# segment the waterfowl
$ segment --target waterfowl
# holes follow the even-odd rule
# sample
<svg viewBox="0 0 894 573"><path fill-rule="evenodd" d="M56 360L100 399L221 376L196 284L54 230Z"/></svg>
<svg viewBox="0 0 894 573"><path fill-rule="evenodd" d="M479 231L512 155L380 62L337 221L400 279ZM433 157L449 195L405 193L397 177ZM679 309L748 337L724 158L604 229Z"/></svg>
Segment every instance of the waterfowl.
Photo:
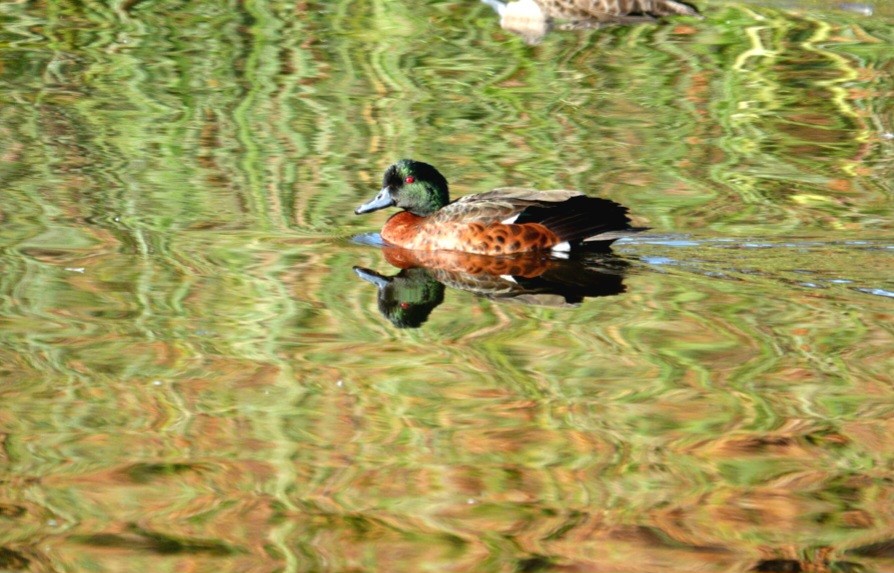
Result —
<svg viewBox="0 0 894 573"><path fill-rule="evenodd" d="M496 0L482 0L502 16L513 11L535 15L534 8L538 10L544 19L558 19L573 22L591 21L608 22L626 22L629 17L647 19L672 15L680 15L699 16L698 10L687 4L676 0L518 0L507 2Z"/></svg>
<svg viewBox="0 0 894 573"><path fill-rule="evenodd" d="M358 207L354 213L360 214L394 206L403 210L388 219L381 232L382 239L392 245L413 250L445 250L488 255L508 255L536 251L560 252L585 247L598 250L607 248L614 240L643 229L631 227L626 207L607 199L589 197L577 191L565 190L542 191L520 188L503 188L450 201L447 181L437 169L429 164L403 158L385 171L381 190L374 199Z"/></svg>
<svg viewBox="0 0 894 573"><path fill-rule="evenodd" d="M675 0L517 0L506 2L498 0L481 0L494 9L500 17L500 24L503 28L521 35L527 39L529 43L536 43L546 34L556 20L563 20L562 28L590 28L609 23L622 24L650 21L656 18L672 15L683 15L701 17L697 10L688 4Z"/></svg>

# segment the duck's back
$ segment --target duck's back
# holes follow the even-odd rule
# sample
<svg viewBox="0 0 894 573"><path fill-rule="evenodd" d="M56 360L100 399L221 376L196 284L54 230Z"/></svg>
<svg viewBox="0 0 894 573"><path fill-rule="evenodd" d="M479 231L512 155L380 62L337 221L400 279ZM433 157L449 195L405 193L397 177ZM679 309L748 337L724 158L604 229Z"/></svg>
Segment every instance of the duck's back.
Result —
<svg viewBox="0 0 894 573"><path fill-rule="evenodd" d="M674 0L536 0L547 17L572 20L583 20L590 19L607 21L630 15L641 15L659 17L677 14L697 16L698 12L693 8L685 3Z"/></svg>
<svg viewBox="0 0 894 573"><path fill-rule="evenodd" d="M489 192L465 196L460 198L445 206L433 215L433 220L442 223L448 223L456 221L477 222L488 224L499 222L507 223L526 209L540 205L558 204L573 197L584 196L581 192L569 190L539 190L524 188L507 187L495 189Z"/></svg>
<svg viewBox="0 0 894 573"><path fill-rule="evenodd" d="M451 250L490 255L502 255L533 251L568 250L585 242L594 241L605 247L624 234L638 230L631 227L626 208L610 200L590 197L575 191L565 190L542 191L517 188L502 188L486 193L463 197L445 206L431 216L421 217L406 212L400 213L391 218L383 231L383 238L390 243L410 249L425 250Z"/></svg>

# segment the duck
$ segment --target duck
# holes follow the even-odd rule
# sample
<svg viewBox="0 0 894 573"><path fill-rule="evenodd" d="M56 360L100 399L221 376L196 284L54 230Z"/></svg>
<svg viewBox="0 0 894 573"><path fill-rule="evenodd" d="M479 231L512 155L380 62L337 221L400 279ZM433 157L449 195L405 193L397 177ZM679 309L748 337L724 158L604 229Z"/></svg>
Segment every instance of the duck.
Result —
<svg viewBox="0 0 894 573"><path fill-rule="evenodd" d="M592 28L605 24L629 24L652 21L665 16L682 15L702 18L699 13L693 6L677 0L517 0L506 2L498 0L481 0L499 14L501 27L524 37L528 43L537 44L552 27L555 20L562 21L561 29Z"/></svg>
<svg viewBox="0 0 894 573"><path fill-rule="evenodd" d="M387 220L381 232L381 238L389 245L411 250L428 251L443 250L493 256L504 256L530 252L567 253L576 250L605 250L616 240L645 229L631 226L627 208L609 199L591 197L577 191L563 189L547 190L507 187L450 200L447 180L433 165L411 159L401 159L385 170L381 189L373 199L356 208L355 214L364 214L390 207L402 209Z"/></svg>
<svg viewBox="0 0 894 573"><path fill-rule="evenodd" d="M501 16L514 12L533 14L540 13L544 19L558 19L570 22L584 22L588 21L607 22L621 22L643 20L672 15L683 15L700 17L699 13L692 5L676 0L518 0L507 2L496 0L481 0L490 6Z"/></svg>

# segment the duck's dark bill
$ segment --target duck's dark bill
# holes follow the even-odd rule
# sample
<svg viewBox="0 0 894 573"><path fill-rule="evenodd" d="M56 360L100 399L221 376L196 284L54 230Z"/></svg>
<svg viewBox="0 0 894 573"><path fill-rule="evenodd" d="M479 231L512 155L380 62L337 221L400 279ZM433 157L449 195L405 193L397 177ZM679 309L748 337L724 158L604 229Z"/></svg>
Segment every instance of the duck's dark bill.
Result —
<svg viewBox="0 0 894 573"><path fill-rule="evenodd" d="M375 285L380 288L383 288L391 282L390 278L385 276L370 269L357 266L354 266L353 269L357 276L366 281Z"/></svg>
<svg viewBox="0 0 894 573"><path fill-rule="evenodd" d="M394 197L393 199L390 188L387 187L382 189L374 199L360 206L355 210L355 214L361 214L370 212L395 205Z"/></svg>

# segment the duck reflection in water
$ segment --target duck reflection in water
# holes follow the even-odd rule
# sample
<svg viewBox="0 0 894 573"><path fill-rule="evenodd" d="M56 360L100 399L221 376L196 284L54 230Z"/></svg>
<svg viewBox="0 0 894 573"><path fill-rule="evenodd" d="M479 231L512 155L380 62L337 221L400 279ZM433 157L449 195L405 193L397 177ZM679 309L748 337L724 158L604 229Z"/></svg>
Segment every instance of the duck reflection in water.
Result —
<svg viewBox="0 0 894 573"><path fill-rule="evenodd" d="M398 328L417 328L425 322L433 310L444 301L445 286L497 301L556 307L577 306L584 298L615 295L624 292L623 275L630 263L609 253L581 253L571 259L558 259L546 253L527 253L510 257L498 257L450 251L415 251L386 245L382 250L386 260L401 271L393 275L386 275L367 268L354 267L355 274L378 287L377 299L380 312Z"/></svg>

